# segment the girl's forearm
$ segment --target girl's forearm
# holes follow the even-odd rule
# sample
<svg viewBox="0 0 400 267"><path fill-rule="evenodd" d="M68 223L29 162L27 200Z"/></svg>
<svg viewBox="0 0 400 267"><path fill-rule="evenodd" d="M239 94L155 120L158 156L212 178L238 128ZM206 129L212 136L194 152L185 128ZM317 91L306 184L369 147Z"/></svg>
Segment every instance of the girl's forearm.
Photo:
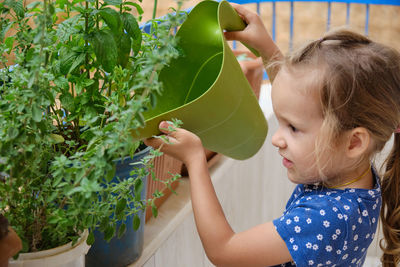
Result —
<svg viewBox="0 0 400 267"><path fill-rule="evenodd" d="M188 167L189 174L192 204L197 229L207 255L213 263L217 256L221 256L224 247L234 234L232 229L227 221L212 184L207 165L206 158L195 162Z"/></svg>
<svg viewBox="0 0 400 267"><path fill-rule="evenodd" d="M284 57L278 46L277 46L269 35L265 39L264 45L262 47L259 52L263 60L264 66L266 70L271 83L272 83L280 67L280 64L275 64L269 65L275 61L281 61L285 58Z"/></svg>

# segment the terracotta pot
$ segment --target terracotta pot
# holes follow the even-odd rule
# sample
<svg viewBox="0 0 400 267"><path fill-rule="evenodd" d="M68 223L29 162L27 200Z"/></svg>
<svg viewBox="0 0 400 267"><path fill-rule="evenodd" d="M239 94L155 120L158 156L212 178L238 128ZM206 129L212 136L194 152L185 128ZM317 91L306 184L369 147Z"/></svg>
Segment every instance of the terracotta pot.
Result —
<svg viewBox="0 0 400 267"><path fill-rule="evenodd" d="M8 265L9 258L11 258L12 257L22 249L22 243L20 239L14 230L10 227L8 227L8 234L1 239L0 242L0 267L7 267Z"/></svg>
<svg viewBox="0 0 400 267"><path fill-rule="evenodd" d="M258 99L259 99L260 91L263 77L263 73L264 69L263 64L261 57L257 58L254 54L249 51L243 50L233 50L234 54L239 58L238 60L243 72L244 73L252 88L257 98ZM245 55L246 59L242 60L240 60L240 55Z"/></svg>
<svg viewBox="0 0 400 267"><path fill-rule="evenodd" d="M171 178L171 174L181 174L182 162L165 154L156 158L154 164L155 177L160 180L163 181L167 180ZM163 197L156 199L155 204L157 208L161 207L161 206L171 194L173 192L168 188L162 182L153 180L150 174L147 180L147 199L151 198L156 191L157 190L163 193ZM147 207L146 212L145 218L146 222L152 217L151 207ZM171 184L171 188L174 190L179 186L179 180L177 180Z"/></svg>

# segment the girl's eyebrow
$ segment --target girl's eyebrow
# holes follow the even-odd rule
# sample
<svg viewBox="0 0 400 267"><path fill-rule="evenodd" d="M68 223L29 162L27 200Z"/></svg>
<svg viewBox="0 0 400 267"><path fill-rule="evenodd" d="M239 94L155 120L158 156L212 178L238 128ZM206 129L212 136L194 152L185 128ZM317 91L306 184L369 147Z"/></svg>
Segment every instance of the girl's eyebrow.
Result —
<svg viewBox="0 0 400 267"><path fill-rule="evenodd" d="M298 125L302 123L297 120L289 117L289 118L286 116L281 114L277 114L275 111L275 115L278 119L291 124L295 124Z"/></svg>

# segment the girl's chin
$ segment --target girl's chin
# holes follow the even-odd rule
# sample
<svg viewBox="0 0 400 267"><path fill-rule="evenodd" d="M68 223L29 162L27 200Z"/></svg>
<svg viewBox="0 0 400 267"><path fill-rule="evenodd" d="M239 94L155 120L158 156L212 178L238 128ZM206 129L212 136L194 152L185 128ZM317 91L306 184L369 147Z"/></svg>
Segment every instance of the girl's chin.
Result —
<svg viewBox="0 0 400 267"><path fill-rule="evenodd" d="M297 184L314 184L320 182L315 180L318 180L316 179L310 179L309 177L305 178L301 176L300 176L292 170L288 169L287 174L288 178L292 183Z"/></svg>
<svg viewBox="0 0 400 267"><path fill-rule="evenodd" d="M298 176L292 172L294 171L290 169L288 169L287 172L288 179L293 183L297 184L301 184L302 183Z"/></svg>

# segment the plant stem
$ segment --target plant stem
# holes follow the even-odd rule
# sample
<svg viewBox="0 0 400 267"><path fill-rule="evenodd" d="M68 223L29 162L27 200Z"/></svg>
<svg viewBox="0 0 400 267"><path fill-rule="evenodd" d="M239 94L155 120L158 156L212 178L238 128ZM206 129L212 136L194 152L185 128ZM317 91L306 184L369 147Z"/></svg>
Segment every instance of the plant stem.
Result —
<svg viewBox="0 0 400 267"><path fill-rule="evenodd" d="M158 0L154 0L154 5L153 10L152 19L155 19L157 10L157 4Z"/></svg>
<svg viewBox="0 0 400 267"><path fill-rule="evenodd" d="M96 28L99 29L99 16L100 15L96 14ZM96 0L96 8L98 11L99 7L99 0Z"/></svg>
<svg viewBox="0 0 400 267"><path fill-rule="evenodd" d="M108 95L110 98L112 91L112 81L110 78L109 82Z"/></svg>
<svg viewBox="0 0 400 267"><path fill-rule="evenodd" d="M141 96L140 100L143 101L147 98L151 90L151 87L149 86L147 87L146 87ZM149 79L148 84L151 85L155 76L156 72L157 67L158 69L159 63L158 63L154 65L152 73Z"/></svg>
<svg viewBox="0 0 400 267"><path fill-rule="evenodd" d="M85 17L85 34L87 37L89 30L89 16L88 12L89 6L89 2L87 1L85 1L85 6L86 10ZM90 67L88 66L89 64L89 55L87 51L86 50L85 56L85 65L88 79L89 77L90 79ZM85 47L87 50L88 45L88 41L86 39L85 41Z"/></svg>

